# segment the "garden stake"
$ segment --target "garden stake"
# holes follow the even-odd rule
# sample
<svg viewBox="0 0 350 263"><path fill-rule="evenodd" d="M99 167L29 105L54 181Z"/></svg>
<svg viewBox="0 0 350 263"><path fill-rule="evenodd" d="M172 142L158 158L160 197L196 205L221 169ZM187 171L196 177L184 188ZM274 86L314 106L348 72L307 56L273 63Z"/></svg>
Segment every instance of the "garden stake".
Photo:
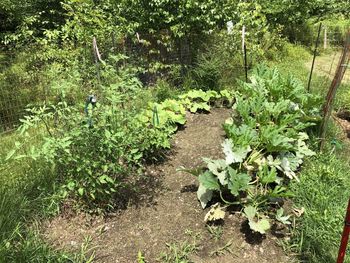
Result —
<svg viewBox="0 0 350 263"><path fill-rule="evenodd" d="M346 250L348 242L350 230L350 198L349 200L345 219L345 223L342 236L340 247L338 255L337 263L343 263L345 258Z"/></svg>
<svg viewBox="0 0 350 263"><path fill-rule="evenodd" d="M245 77L247 83L248 81L248 73L247 58L247 51L245 43L244 45L244 61L245 73Z"/></svg>
<svg viewBox="0 0 350 263"><path fill-rule="evenodd" d="M93 51L94 57L96 68L97 78L99 86L101 86L101 81L100 68L99 63L102 62L101 56L98 49L97 42L95 37L93 37L93 42L92 40L93 47Z"/></svg>
<svg viewBox="0 0 350 263"><path fill-rule="evenodd" d="M318 43L319 45L320 36L322 25L322 23L320 23L318 31L318 35L316 41L314 52L313 58L312 65L309 78L307 90L308 90L309 93L310 91L312 76L314 68L315 61L317 53Z"/></svg>
<svg viewBox="0 0 350 263"><path fill-rule="evenodd" d="M153 111L153 126L155 127L159 126L159 118L157 106L155 104Z"/></svg>

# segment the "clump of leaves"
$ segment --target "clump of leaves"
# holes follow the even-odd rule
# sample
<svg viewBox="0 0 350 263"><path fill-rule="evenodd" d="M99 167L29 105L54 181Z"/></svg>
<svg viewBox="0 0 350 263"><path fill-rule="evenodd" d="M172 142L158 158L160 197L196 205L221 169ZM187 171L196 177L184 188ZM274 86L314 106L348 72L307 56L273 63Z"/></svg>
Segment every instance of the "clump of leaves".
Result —
<svg viewBox="0 0 350 263"><path fill-rule="evenodd" d="M223 202L229 205L238 204L242 205L245 216L248 218L251 229L263 234L270 228L269 218L274 218L284 224L288 224L289 216L283 216L283 209L275 210L275 204L280 205L282 199L293 195L288 189L288 181L293 180L298 180L297 172L305 157L316 154L307 145L308 138L307 131L308 127L315 125L319 118L317 107L318 98L307 93L305 89L301 89L300 83L292 78L286 80L282 78L276 70L269 70L263 67L257 69L252 77L252 83L241 83L241 95L237 94L235 100L233 116L225 123L224 127L227 137L222 146L225 155L224 159L215 160L204 158L208 168L198 176L199 184L197 195L204 209L215 195L219 195Z"/></svg>
<svg viewBox="0 0 350 263"><path fill-rule="evenodd" d="M179 98L182 104L193 113L194 113L200 110L203 111L210 111L211 107L214 103L216 101L220 100L224 103L228 104L229 105L233 99L233 92L232 92L228 90L223 90L219 93L215 91L209 90L210 91L194 90L190 90L189 92L179 96Z"/></svg>

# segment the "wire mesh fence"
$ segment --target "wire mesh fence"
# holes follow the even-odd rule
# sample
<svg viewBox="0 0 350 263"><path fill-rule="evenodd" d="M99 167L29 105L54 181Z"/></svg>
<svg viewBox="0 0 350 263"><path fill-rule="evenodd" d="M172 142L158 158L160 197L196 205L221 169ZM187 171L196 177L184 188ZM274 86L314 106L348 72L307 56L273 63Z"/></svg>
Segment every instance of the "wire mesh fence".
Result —
<svg viewBox="0 0 350 263"><path fill-rule="evenodd" d="M103 41L104 44L99 47L104 58L114 54L122 54L127 58L124 63L129 63L141 69L138 76L145 86L153 85L161 78L166 78L170 75L175 76L181 81L191 69L195 67L198 56L202 51L203 46L199 45L198 43L207 41L211 36L193 35L170 42L163 41L167 34L141 34L125 37L121 40L116 38L113 34ZM19 124L19 119L23 116L26 106L33 101L33 98L45 99L45 94L44 90L35 91L25 86L22 87L17 84L26 83L8 77L8 69L12 66L8 58L13 56L13 54L0 53L0 54L0 85L6 82L7 87L3 88L0 94L0 134L14 130ZM328 50L332 54L317 56L315 66L315 74L323 75L331 79L334 74L339 59L340 53L334 50L340 49L346 32L346 28L323 26L322 28L319 49ZM239 71L244 72L244 65L243 60L230 67L227 71ZM307 45L312 49L316 40L315 34L318 26L315 24L312 36ZM343 81L350 81L350 74L348 70ZM306 62L305 66L311 69L311 64ZM13 82L16 82L17 87L9 85ZM91 64L95 63L92 57ZM87 51L91 53L92 47ZM248 60L250 60L249 55L249 48L248 51ZM226 71L221 74L228 74Z"/></svg>

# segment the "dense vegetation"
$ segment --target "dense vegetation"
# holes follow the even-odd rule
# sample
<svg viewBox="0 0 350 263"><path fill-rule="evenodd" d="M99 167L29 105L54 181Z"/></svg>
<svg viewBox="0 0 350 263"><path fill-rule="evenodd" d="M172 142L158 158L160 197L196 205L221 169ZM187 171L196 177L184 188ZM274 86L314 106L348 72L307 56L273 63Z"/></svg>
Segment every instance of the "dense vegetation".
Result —
<svg viewBox="0 0 350 263"><path fill-rule="evenodd" d="M172 135L186 123L186 112L197 113L210 111L212 106L233 108L232 117L223 127L227 138L223 144L225 159L214 160L206 159L207 169L199 174L198 196L204 208L217 194L225 205L239 204L254 231L265 233L274 219L288 226L290 217L283 209L280 201L295 197L295 205L306 209L306 213L293 227L289 227L292 237L288 247L310 262L331 262L335 257L346 199L347 180L348 160L339 148L341 143L337 134L331 132L327 150L320 155L317 148L317 130L321 115L322 100L326 83L324 78L315 76L313 94L306 93L304 86L308 73L302 65L310 56L308 52L317 32L315 24L321 21L334 32L332 45L341 44L348 22L350 6L348 1L325 0L291 1L171 1L165 0L151 1L129 0L118 1L68 0L25 0L17 1L5 0L0 3L0 87L0 131L12 131L2 135L0 158L0 262L87 262L84 246L77 255L54 251L39 238L36 220L58 214L63 206L89 213L106 214L128 204L121 193L137 191L143 169L148 164L163 159L171 145ZM245 41L248 53L249 82L245 82L241 37L243 25L246 29ZM337 108L350 108L346 90L343 86L337 104ZM335 216L327 227L330 218L327 214L334 207Z"/></svg>

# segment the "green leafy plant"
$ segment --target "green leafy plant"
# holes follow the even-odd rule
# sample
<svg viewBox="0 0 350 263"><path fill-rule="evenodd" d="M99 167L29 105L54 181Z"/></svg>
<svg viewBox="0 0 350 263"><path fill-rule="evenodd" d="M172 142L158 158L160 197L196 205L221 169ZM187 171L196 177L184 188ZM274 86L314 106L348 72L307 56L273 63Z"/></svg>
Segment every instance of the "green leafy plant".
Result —
<svg viewBox="0 0 350 263"><path fill-rule="evenodd" d="M319 119L317 112L318 98L301 90L299 82L291 78L287 81L274 69L270 70L260 66L251 77L252 83L241 83L239 90L242 94L236 94L232 118L226 121L224 128L228 137L222 144L225 159L213 160L204 158L207 168L198 177L199 185L197 196L203 208L207 206L215 194L219 195L223 202L229 205L234 204L239 204L243 206L244 214L248 218L251 229L263 234L270 228L269 218L273 218L287 225L289 216L283 216L283 208L276 211L273 207L282 199L293 195L288 189L288 181L293 180L298 180L297 172L305 157L316 154L307 146L308 136L306 132L309 127L315 125Z"/></svg>
<svg viewBox="0 0 350 263"><path fill-rule="evenodd" d="M246 206L244 209L244 214L247 218L248 219L250 228L254 231L255 231L265 235L266 231L270 229L270 224L268 219L263 217L264 218L261 218L256 208L252 206Z"/></svg>

